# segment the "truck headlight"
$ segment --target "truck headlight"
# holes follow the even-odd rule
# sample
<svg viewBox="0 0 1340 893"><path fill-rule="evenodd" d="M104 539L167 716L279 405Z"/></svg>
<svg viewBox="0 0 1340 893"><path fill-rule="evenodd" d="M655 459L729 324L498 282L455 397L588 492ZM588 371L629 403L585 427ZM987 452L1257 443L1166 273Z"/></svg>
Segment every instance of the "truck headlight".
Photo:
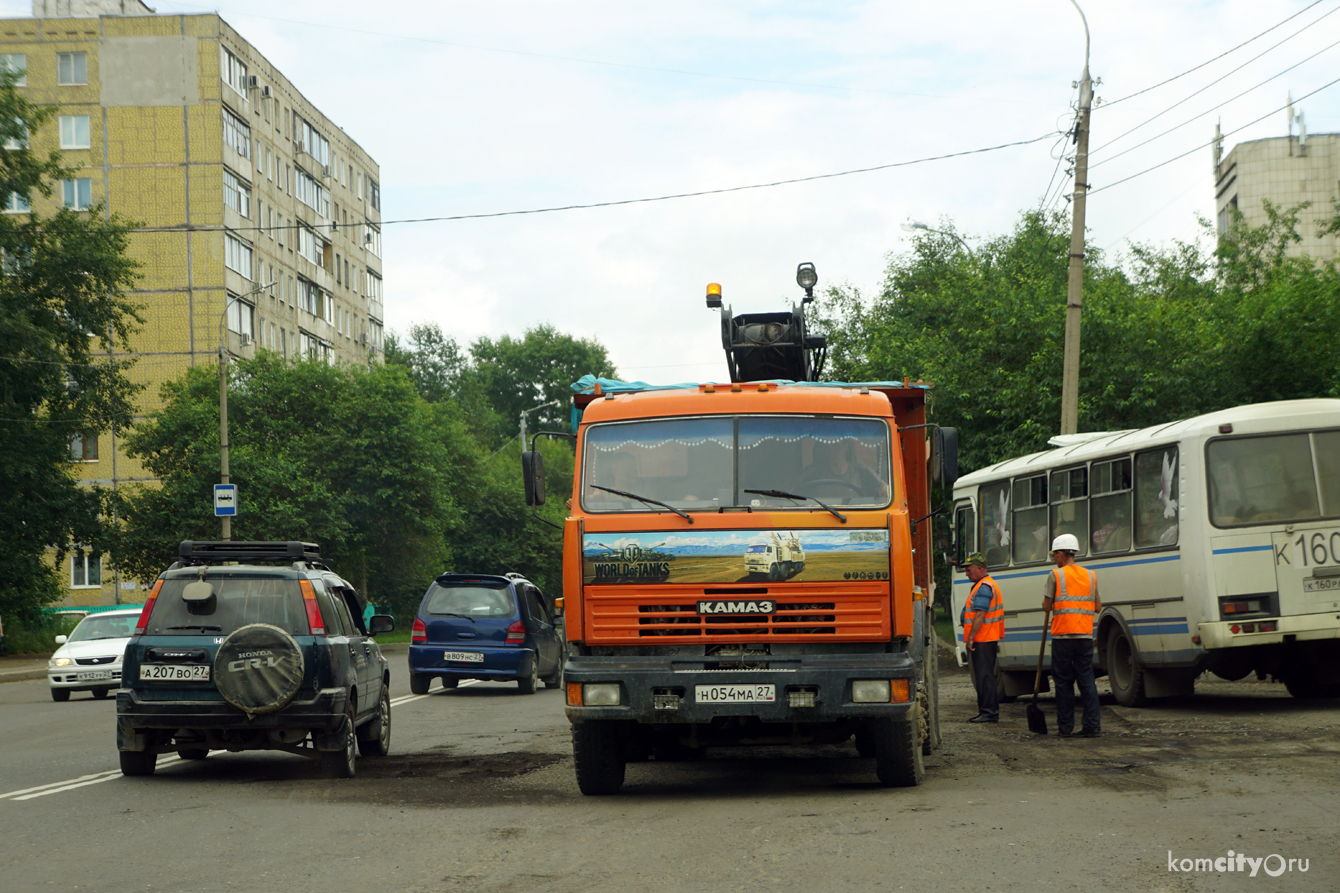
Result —
<svg viewBox="0 0 1340 893"><path fill-rule="evenodd" d="M852 701L856 703L889 703L891 699L891 693L890 680L854 680L852 684Z"/></svg>
<svg viewBox="0 0 1340 893"><path fill-rule="evenodd" d="M620 704L620 685L616 683L590 683L583 685L582 700L584 706L616 706ZM887 699L887 685L886 687L886 701Z"/></svg>

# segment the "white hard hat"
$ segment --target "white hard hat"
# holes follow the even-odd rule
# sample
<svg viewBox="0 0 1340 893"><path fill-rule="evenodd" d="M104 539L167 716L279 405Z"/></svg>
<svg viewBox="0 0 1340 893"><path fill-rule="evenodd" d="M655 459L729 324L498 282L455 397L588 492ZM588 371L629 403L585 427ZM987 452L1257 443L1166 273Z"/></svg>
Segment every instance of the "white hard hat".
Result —
<svg viewBox="0 0 1340 893"><path fill-rule="evenodd" d="M1079 544L1077 538L1072 534L1061 534L1054 539L1051 546L1051 551L1053 552L1062 550L1076 552L1079 550Z"/></svg>

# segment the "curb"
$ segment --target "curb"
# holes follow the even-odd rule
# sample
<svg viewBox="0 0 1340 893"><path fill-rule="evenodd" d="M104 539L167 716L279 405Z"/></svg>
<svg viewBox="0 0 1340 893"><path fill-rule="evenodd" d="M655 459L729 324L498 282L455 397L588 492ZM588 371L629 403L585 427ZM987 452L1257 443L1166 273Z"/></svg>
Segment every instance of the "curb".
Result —
<svg viewBox="0 0 1340 893"><path fill-rule="evenodd" d="M0 671L0 683L23 681L28 681L41 679L43 680L47 679L47 672L45 668L38 668L36 669L18 670Z"/></svg>

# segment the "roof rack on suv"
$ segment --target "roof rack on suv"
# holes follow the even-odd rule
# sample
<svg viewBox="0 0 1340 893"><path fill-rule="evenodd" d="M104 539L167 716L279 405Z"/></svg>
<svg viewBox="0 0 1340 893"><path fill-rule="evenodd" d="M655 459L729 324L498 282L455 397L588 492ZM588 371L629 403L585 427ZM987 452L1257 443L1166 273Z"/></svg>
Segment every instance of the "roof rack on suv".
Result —
<svg viewBox="0 0 1340 893"><path fill-rule="evenodd" d="M513 572L507 572L502 575L506 578L511 579L517 579L524 580L526 579L524 575L519 573Z"/></svg>
<svg viewBox="0 0 1340 893"><path fill-rule="evenodd" d="M322 563L319 544L294 541L182 541L178 553L185 564L229 561L253 561L257 560Z"/></svg>

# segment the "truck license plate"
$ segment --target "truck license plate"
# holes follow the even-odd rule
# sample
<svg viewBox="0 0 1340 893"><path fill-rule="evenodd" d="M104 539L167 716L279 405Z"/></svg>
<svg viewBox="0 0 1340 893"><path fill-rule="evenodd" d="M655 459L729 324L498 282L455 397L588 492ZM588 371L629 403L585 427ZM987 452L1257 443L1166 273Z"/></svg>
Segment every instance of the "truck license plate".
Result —
<svg viewBox="0 0 1340 893"><path fill-rule="evenodd" d="M770 684L766 685L757 684L753 685L695 685L695 700L700 703L752 703L759 702L770 703L775 701L775 686Z"/></svg>
<svg viewBox="0 0 1340 893"><path fill-rule="evenodd" d="M483 653L473 652L446 651L443 655L443 661L482 663L484 659Z"/></svg>
<svg viewBox="0 0 1340 893"><path fill-rule="evenodd" d="M142 664L140 668L140 679L151 681L208 681L210 677L210 667L206 665L156 664Z"/></svg>

